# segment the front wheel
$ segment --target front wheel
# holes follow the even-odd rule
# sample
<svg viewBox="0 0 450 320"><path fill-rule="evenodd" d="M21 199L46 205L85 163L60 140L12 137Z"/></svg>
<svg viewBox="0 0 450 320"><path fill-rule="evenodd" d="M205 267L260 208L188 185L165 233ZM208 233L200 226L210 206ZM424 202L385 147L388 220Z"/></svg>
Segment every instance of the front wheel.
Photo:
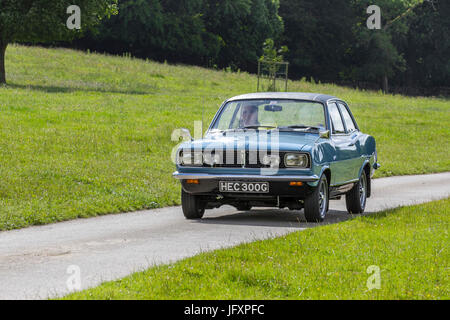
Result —
<svg viewBox="0 0 450 320"><path fill-rule="evenodd" d="M183 190L182 190L181 194L182 206L183 213L186 219L192 220L193 219L200 219L203 217L205 210L205 205L201 202L199 197L188 193Z"/></svg>
<svg viewBox="0 0 450 320"><path fill-rule="evenodd" d="M328 182L326 176L323 174L319 181L318 185L313 192L305 199L304 210L305 217L307 222L321 222L324 220L326 213L328 209L329 193Z"/></svg>
<svg viewBox="0 0 450 320"><path fill-rule="evenodd" d="M348 213L353 214L360 214L364 212L366 204L367 199L368 181L366 173L364 169L359 179L358 183L356 183L354 187L346 194L346 205Z"/></svg>
<svg viewBox="0 0 450 320"><path fill-rule="evenodd" d="M243 204L243 205L236 206L236 209L239 211L250 211L252 208L253 207L247 204Z"/></svg>

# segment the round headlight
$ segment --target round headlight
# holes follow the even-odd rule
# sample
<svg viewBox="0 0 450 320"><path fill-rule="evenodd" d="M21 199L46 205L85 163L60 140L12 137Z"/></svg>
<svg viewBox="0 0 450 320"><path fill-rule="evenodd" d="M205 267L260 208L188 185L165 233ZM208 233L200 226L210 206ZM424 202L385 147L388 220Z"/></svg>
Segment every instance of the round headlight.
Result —
<svg viewBox="0 0 450 320"><path fill-rule="evenodd" d="M203 155L203 160L205 164L212 166L216 164L220 164L221 160L220 154L216 153L206 152Z"/></svg>
<svg viewBox="0 0 450 320"><path fill-rule="evenodd" d="M279 167L280 161L280 157L276 155L264 155L264 156L261 161L262 164L270 167L273 168Z"/></svg>
<svg viewBox="0 0 450 320"><path fill-rule="evenodd" d="M300 167L304 168L308 167L308 157L306 154L288 153L285 157L285 163L286 167Z"/></svg>
<svg viewBox="0 0 450 320"><path fill-rule="evenodd" d="M189 151L183 152L185 151L181 151L179 156L180 162L181 165L190 166L194 165L197 166L201 166L203 163L202 152L195 152L193 153Z"/></svg>
<svg viewBox="0 0 450 320"><path fill-rule="evenodd" d="M191 165L193 164L193 160L191 152L183 152L183 150L180 154L180 161L182 165Z"/></svg>

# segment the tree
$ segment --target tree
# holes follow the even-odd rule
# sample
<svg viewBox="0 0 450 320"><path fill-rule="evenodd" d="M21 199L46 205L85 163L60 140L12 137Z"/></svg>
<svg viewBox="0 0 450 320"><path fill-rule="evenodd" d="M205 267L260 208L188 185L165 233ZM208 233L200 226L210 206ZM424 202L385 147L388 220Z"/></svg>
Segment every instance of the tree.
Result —
<svg viewBox="0 0 450 320"><path fill-rule="evenodd" d="M89 35L80 41L81 47L118 54L128 52L137 57L154 59L162 61L166 60L176 62L201 64L207 61L208 57L216 57L220 48L220 38L206 30L201 12L203 5L203 0L121 0L119 6L119 14L102 24L97 35Z"/></svg>
<svg viewBox="0 0 450 320"><path fill-rule="evenodd" d="M42 43L46 42L72 39L83 34L83 32L97 25L101 19L117 13L117 0L23 0L19 1L15 0L0 0L0 84L6 83L5 64L5 54L8 44L13 42L20 41L35 43L37 42ZM81 29L69 30L65 24L70 15L67 12L67 8L72 5L77 5L81 10Z"/></svg>
<svg viewBox="0 0 450 320"><path fill-rule="evenodd" d="M450 4L449 0L298 0L280 0L279 14L283 18L285 29L281 42L287 44L290 50L287 58L290 63L289 72L295 77L313 78L329 82L341 81L357 83L369 82L363 85L379 84L388 92L388 80L395 86L414 85L421 86L448 86L450 72L449 53L450 37L449 29L450 19L448 19ZM380 7L382 24L380 30L369 30L366 23L370 15L367 12L368 7L375 4Z"/></svg>
<svg viewBox="0 0 450 320"><path fill-rule="evenodd" d="M97 36L88 35L82 39L76 42L77 47L116 54L128 52L138 57L201 65L238 68L256 71L256 61L262 53L261 45L266 38L278 39L283 30L283 25L278 13L278 0L121 0L119 6L119 14L103 23Z"/></svg>
<svg viewBox="0 0 450 320"><path fill-rule="evenodd" d="M276 63L279 62L283 62L284 57L283 55L287 53L289 51L287 46L283 46L279 49L278 50L275 48L275 44L273 39L267 38L263 45L263 50L264 54L260 57L259 61L264 61Z"/></svg>
<svg viewBox="0 0 450 320"><path fill-rule="evenodd" d="M409 16L410 24L407 41L403 48L406 53L405 59L408 67L403 79L398 80L403 81L409 86L414 86L424 88L448 86L450 82L450 18L450 1L446 0L434 0L432 1L426 1L414 9L414 13Z"/></svg>
<svg viewBox="0 0 450 320"><path fill-rule="evenodd" d="M259 58L259 62L263 64L267 65L267 70L270 81L270 84L266 91L276 91L275 83L277 76L277 74L280 68L280 63L284 62L284 55L289 51L287 46L283 46L279 49L276 48L273 39L268 38L263 45L263 50L264 54ZM258 73L258 78L260 75ZM261 70L258 71L261 72Z"/></svg>
<svg viewBox="0 0 450 320"><path fill-rule="evenodd" d="M338 80L339 74L351 61L348 50L351 46L353 37L352 28L355 23L355 13L349 1L345 0L280 0L280 14L284 21L285 31L282 41L289 47L289 53L287 57L290 63L290 74L297 78L301 77L321 79L327 81L333 81Z"/></svg>
<svg viewBox="0 0 450 320"><path fill-rule="evenodd" d="M405 18L412 12L414 8L421 4L424 0L378 0L377 5L381 8L383 24L381 30L369 30L363 27L368 17L366 11L367 7L372 4L373 0L353 0L353 5L359 14L359 22L354 30L355 32L356 44L352 49L355 64L353 76L359 79L374 81L379 81L381 80L383 91L388 92L388 79L406 70L406 63L403 52L401 50L401 43L405 42L409 28L409 20Z"/></svg>
<svg viewBox="0 0 450 320"><path fill-rule="evenodd" d="M256 61L262 53L261 44L268 38L279 39L283 31L283 25L281 17L278 14L279 0L205 0L204 16L206 28L211 32L221 37L223 43L217 60L219 65L223 67L228 66L236 67L251 71L256 71Z"/></svg>

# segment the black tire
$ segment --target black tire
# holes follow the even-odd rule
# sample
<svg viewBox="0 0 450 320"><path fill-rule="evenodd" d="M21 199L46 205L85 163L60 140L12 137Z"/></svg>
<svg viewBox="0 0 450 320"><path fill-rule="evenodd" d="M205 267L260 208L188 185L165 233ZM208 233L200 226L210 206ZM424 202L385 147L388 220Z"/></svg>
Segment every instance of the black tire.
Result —
<svg viewBox="0 0 450 320"><path fill-rule="evenodd" d="M368 178L365 170L364 169L358 181L355 185L346 195L346 204L347 210L349 214L361 214L364 212L367 200L367 195L369 179Z"/></svg>
<svg viewBox="0 0 450 320"><path fill-rule="evenodd" d="M250 211L252 208L252 206L248 205L240 205L235 208L239 211Z"/></svg>
<svg viewBox="0 0 450 320"><path fill-rule="evenodd" d="M323 221L328 210L329 198L329 191L328 182L326 176L322 175L317 186L314 190L310 195L306 197L304 205L304 211L305 217L307 222L321 222Z"/></svg>
<svg viewBox="0 0 450 320"><path fill-rule="evenodd" d="M201 202L199 197L188 193L183 190L182 190L181 194L182 206L183 213L186 219L200 219L203 217L205 210L205 205Z"/></svg>

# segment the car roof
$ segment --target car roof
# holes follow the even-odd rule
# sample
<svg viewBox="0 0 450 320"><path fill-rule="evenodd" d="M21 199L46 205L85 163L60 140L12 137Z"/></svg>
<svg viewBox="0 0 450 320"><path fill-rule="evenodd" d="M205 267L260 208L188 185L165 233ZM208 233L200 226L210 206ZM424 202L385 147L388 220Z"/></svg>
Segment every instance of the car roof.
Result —
<svg viewBox="0 0 450 320"><path fill-rule="evenodd" d="M253 93L245 94L233 97L227 100L228 101L244 100L255 99L283 99L304 100L315 101L324 103L330 100L339 98L333 96L322 94L314 93L292 92L261 92L259 93Z"/></svg>

